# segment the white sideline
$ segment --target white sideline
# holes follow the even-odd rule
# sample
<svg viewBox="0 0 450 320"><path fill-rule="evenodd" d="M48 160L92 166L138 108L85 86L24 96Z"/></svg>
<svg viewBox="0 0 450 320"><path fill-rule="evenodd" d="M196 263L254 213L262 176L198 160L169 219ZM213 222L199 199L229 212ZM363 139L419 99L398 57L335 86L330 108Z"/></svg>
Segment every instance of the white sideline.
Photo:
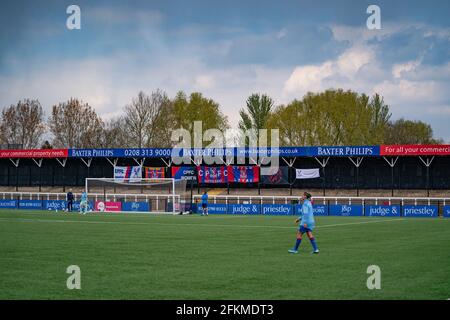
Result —
<svg viewBox="0 0 450 320"><path fill-rule="evenodd" d="M297 226L276 226L268 225L264 226L260 225L242 225L220 224L185 223L181 224L155 222L150 223L142 222L136 222L104 221L69 220L43 219L10 218L0 218L0 221L17 222L38 222L61 223L75 223L98 224L113 224L136 225L156 225L179 226L201 226L224 227L253 228L293 229ZM349 223L322 225L317 226L316 228L322 228L353 225L366 224L386 222L399 221L404 221L404 218L392 218L394 219L389 219L357 222Z"/></svg>

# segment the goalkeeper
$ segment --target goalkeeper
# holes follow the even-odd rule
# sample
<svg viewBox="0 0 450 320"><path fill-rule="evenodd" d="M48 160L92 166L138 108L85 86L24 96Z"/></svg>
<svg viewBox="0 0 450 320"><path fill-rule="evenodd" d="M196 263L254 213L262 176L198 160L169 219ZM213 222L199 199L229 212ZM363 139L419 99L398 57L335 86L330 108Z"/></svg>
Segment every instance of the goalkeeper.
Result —
<svg viewBox="0 0 450 320"><path fill-rule="evenodd" d="M87 194L85 190L83 190L81 195L80 204L80 213L82 214L86 214L88 207L88 198Z"/></svg>
<svg viewBox="0 0 450 320"><path fill-rule="evenodd" d="M319 253L318 247L312 232L315 226L315 224L313 212L313 208L311 202L311 196L309 193L305 192L302 197L303 204L302 207L302 215L296 221L297 224L300 220L300 225L297 234L297 239L295 245L293 249L288 250L288 252L293 253L298 253L298 249L301 243L303 234L306 233L310 241L313 248L313 253Z"/></svg>

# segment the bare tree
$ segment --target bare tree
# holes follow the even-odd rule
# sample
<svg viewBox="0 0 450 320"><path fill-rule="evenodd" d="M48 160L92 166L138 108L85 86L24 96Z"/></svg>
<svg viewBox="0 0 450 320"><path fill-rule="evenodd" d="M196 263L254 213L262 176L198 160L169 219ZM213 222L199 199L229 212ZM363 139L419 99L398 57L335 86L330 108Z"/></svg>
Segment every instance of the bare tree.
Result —
<svg viewBox="0 0 450 320"><path fill-rule="evenodd" d="M38 147L45 132L44 113L42 108L38 100L27 99L19 101L16 105L11 105L10 107L3 109L1 117L0 128L0 137L3 142L9 144L19 144L25 149L30 149Z"/></svg>
<svg viewBox="0 0 450 320"><path fill-rule="evenodd" d="M172 125L170 118L171 114L170 109L172 105L171 101L163 91L157 90L149 96L143 92L139 92L138 96L132 100L132 103L124 108L125 114L123 120L130 138L130 146L142 148L143 147L159 147L170 142L170 132Z"/></svg>
<svg viewBox="0 0 450 320"><path fill-rule="evenodd" d="M56 147L79 148L93 148L98 146L103 136L104 125L102 120L96 113L91 106L77 99L71 98L69 101L53 106L51 115L48 121L51 133L53 134L54 138L52 145Z"/></svg>
<svg viewBox="0 0 450 320"><path fill-rule="evenodd" d="M131 140L130 135L126 127L124 117L119 117L105 122L102 143L101 141L101 146L105 148L120 148L127 147L131 145Z"/></svg>

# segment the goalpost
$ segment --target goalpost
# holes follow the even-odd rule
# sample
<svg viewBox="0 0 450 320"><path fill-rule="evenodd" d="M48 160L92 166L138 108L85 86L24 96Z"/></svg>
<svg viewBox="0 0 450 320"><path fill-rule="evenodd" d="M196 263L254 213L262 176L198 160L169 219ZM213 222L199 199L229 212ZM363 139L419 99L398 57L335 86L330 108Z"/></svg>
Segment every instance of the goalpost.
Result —
<svg viewBox="0 0 450 320"><path fill-rule="evenodd" d="M135 178L131 179L105 178L85 178L85 190L90 200L108 202L106 201L139 202L148 202L151 212L170 212L175 213L185 211L183 207L186 203L187 194L186 191L186 180L170 178Z"/></svg>

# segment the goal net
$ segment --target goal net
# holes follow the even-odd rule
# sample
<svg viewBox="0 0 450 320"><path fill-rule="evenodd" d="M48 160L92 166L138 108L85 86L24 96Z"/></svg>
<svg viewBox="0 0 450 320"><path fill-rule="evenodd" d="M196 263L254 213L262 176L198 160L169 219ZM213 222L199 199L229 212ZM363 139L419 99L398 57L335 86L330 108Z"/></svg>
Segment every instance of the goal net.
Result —
<svg viewBox="0 0 450 320"><path fill-rule="evenodd" d="M171 178L151 178L129 179L101 178L86 178L85 183L85 189L88 195L89 200L94 202L93 205L95 211L124 211L147 212L157 212L178 213L187 211L190 207L189 196L186 191L186 180L182 180Z"/></svg>

